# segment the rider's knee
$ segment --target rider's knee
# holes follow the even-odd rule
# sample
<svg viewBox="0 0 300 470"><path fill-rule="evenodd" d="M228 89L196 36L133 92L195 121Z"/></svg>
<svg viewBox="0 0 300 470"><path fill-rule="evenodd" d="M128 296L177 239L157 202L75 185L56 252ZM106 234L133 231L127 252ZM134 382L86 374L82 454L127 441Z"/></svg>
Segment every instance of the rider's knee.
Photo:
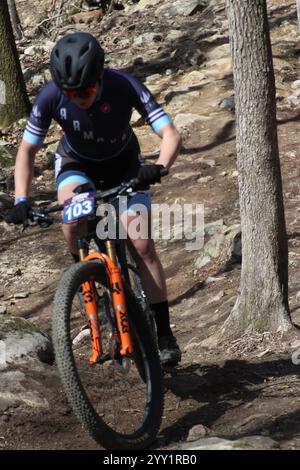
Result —
<svg viewBox="0 0 300 470"><path fill-rule="evenodd" d="M156 260L157 256L155 249L154 243L151 239L145 240L139 239L132 241L132 242L134 249L138 258L141 259L145 261L152 262Z"/></svg>
<svg viewBox="0 0 300 470"><path fill-rule="evenodd" d="M63 227L64 227L64 233L73 238L74 237L81 233L84 222L76 221L77 222L65 224Z"/></svg>

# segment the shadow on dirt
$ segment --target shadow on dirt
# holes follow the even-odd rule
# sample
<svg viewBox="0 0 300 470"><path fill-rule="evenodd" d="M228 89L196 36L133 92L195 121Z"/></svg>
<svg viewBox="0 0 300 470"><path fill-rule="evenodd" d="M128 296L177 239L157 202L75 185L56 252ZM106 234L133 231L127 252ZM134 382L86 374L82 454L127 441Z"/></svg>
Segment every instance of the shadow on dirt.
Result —
<svg viewBox="0 0 300 470"><path fill-rule="evenodd" d="M218 436L235 438L250 435L265 433L278 440L291 438L300 432L300 406L292 412L289 406L286 410L283 405L282 398L291 400L299 396L300 388L300 377L291 378L290 376L299 376L300 368L292 363L290 357L285 357L267 361L262 363L252 363L242 360L228 360L223 366L215 365L193 365L168 372L163 382L167 392L171 391L174 396L179 398L179 410L181 401L199 402L199 406L194 405L194 409L175 419L174 423L163 430L160 445L167 445L175 441L186 440L189 431L193 426L201 424L211 429L212 436L215 431L214 426L221 417L242 407L247 410L257 398L261 399L271 399L274 408L266 409L263 421L254 420L258 410L247 412L253 415L253 420L249 420L247 430L243 431L243 422L237 422L236 426L230 427L230 436L219 427ZM277 409L275 405L276 398L281 399L280 404Z"/></svg>

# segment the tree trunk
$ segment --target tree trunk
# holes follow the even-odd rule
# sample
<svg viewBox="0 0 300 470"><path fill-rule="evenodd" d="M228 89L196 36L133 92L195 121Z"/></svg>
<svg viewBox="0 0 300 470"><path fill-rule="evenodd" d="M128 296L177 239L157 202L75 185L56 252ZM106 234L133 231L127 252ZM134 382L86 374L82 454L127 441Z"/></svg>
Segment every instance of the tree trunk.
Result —
<svg viewBox="0 0 300 470"><path fill-rule="evenodd" d="M15 37L15 38L19 40L22 39L23 33L21 24L19 16L16 8L15 1L16 0L6 0L8 1L8 5L10 16L11 22L13 29Z"/></svg>
<svg viewBox="0 0 300 470"><path fill-rule="evenodd" d="M237 134L236 138L242 236L242 263L240 293L233 309L223 328L222 335L233 337L249 331L287 331L291 326L288 302L288 254L277 133L275 90L275 83L266 4L266 0L257 0L253 2L246 2L238 0L226 0L228 13L234 76L237 126Z"/></svg>
<svg viewBox="0 0 300 470"><path fill-rule="evenodd" d="M296 0L297 12L298 22L299 32L300 30L300 0Z"/></svg>
<svg viewBox="0 0 300 470"><path fill-rule="evenodd" d="M28 115L30 111L30 103L28 98L21 68L16 47L12 28L10 20L8 5L6 0L0 1L0 61L1 65L0 72L0 83L2 92L0 95L0 129L8 126L19 119Z"/></svg>

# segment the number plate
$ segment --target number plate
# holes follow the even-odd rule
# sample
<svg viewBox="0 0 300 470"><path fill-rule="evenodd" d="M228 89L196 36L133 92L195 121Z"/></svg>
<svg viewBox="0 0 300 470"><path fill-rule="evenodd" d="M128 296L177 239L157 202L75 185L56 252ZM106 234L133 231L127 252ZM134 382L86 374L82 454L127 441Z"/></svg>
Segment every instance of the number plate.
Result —
<svg viewBox="0 0 300 470"><path fill-rule="evenodd" d="M63 224L66 224L78 219L89 215L94 213L95 201L94 196L93 198L93 193L83 193L74 196L64 202L63 219Z"/></svg>

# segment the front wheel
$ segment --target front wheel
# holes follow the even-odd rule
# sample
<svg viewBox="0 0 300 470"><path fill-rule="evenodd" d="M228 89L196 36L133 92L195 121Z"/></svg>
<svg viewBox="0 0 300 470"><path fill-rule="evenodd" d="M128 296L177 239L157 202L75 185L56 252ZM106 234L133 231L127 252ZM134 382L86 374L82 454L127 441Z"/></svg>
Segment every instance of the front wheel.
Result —
<svg viewBox="0 0 300 470"><path fill-rule="evenodd" d="M112 308L111 295L106 275L105 265L99 261L89 261L78 263L70 267L63 275L59 283L54 300L53 321L53 342L58 369L68 400L79 420L95 440L106 449L135 450L148 448L156 437L160 426L163 410L162 377L158 353L148 328L144 321L143 312L131 289L126 285L124 286L125 296L134 350L131 358L122 358L115 353L117 347L114 312ZM91 344L89 324L78 295L81 285L85 282L91 282L96 292L99 316L104 362L90 366Z"/></svg>

